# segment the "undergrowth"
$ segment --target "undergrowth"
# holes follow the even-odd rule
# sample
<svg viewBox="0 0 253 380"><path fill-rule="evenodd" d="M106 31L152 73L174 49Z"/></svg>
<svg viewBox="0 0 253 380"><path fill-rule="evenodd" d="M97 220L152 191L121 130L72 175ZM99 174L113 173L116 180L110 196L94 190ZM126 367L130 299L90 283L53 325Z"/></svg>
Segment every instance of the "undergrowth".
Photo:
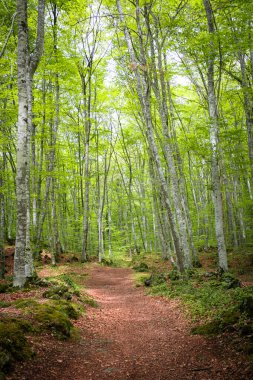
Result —
<svg viewBox="0 0 253 380"><path fill-rule="evenodd" d="M0 379L4 378L6 373L12 368L16 361L29 359L33 354L32 349L25 335L38 334L44 332L48 332L59 339L67 339L71 337L78 337L78 331L74 327L73 320L77 320L85 309L85 305L89 305L94 307L98 306L97 302L80 288L87 273L80 274L73 272L74 273L60 274L55 270L54 275L45 279L41 279L37 277L27 287L32 289L40 287L45 288L42 293L43 301L40 297L25 297L27 289L18 290L24 294L24 298L19 298L13 301L0 301L0 307L6 308L6 317L0 323ZM8 317L8 307L19 309L19 317L15 319ZM10 293L14 290L9 286L2 286L1 291Z"/></svg>
<svg viewBox="0 0 253 380"><path fill-rule="evenodd" d="M210 335L214 335L226 332L235 332L245 337L245 341L249 342L245 346L245 351L249 354L253 354L253 286L243 288L239 286L239 282L230 274L225 274L219 278L206 279L205 276L199 274L199 272L195 272L191 277L184 277L159 284L154 284L150 289L149 294L178 299L182 301L182 305L194 323L198 324L192 328L192 334Z"/></svg>

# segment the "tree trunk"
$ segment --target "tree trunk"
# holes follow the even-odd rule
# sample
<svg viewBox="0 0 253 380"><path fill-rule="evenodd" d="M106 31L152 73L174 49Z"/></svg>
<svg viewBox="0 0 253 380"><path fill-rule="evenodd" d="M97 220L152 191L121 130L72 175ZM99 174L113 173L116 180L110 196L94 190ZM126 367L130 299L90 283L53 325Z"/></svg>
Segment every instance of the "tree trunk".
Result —
<svg viewBox="0 0 253 380"><path fill-rule="evenodd" d="M36 45L34 51L30 56L29 51L29 43L27 9L27 0L17 0L18 34L18 97L19 101L18 118L17 164L16 189L17 187L17 218L16 241L16 247L14 259L14 278L13 282L14 286L22 287L26 281L26 277L33 274L33 262L32 253L30 247L30 182L30 135L32 120L32 80L43 52L44 38L44 22L45 0L39 0L38 7L38 15Z"/></svg>
<svg viewBox="0 0 253 380"><path fill-rule="evenodd" d="M14 260L14 278L13 285L19 287L23 287L26 281L25 268L26 228L27 230L27 209L28 205L27 192L27 167L28 163L27 150L28 113L27 80L28 51L27 50L28 32L27 17L27 0L17 0L18 33L18 56L17 60L18 68L18 128L17 151L17 162L16 185L17 209L16 245Z"/></svg>
<svg viewBox="0 0 253 380"><path fill-rule="evenodd" d="M209 114L210 122L209 120L210 127L209 131L210 133L211 155L212 185L214 198L215 220L215 228L218 247L219 267L226 271L228 268L226 248L224 233L223 210L221 187L219 169L219 156L218 131L219 133L218 116L217 103L215 91L214 76L215 48L214 43L214 35L215 31L214 28L212 11L210 3L210 0L203 0L207 19L209 35L210 35L209 53L208 62L208 98Z"/></svg>
<svg viewBox="0 0 253 380"><path fill-rule="evenodd" d="M4 250L5 232L5 209L4 188L4 179L5 167L5 163L6 157L5 159L5 154L4 151L1 155L0 176L0 279L3 279L5 275L5 254Z"/></svg>

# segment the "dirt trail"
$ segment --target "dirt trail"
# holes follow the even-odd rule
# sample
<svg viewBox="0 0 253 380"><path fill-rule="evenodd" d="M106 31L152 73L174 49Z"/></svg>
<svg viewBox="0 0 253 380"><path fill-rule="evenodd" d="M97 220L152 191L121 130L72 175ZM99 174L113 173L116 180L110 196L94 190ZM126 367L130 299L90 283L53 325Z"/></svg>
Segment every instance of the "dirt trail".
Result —
<svg viewBox="0 0 253 380"><path fill-rule="evenodd" d="M7 379L25 380L105 380L109 379L122 380L251 380L253 374L241 355L219 339L208 339L198 336L190 336L190 328L178 306L177 302L146 296L142 289L134 287L131 277L131 270L95 266L87 283L88 291L99 302L100 308L88 310L87 316L76 322L81 331L81 339L77 342L57 342L45 341L44 350L38 345L38 349L43 356L32 361L28 371L26 366Z"/></svg>

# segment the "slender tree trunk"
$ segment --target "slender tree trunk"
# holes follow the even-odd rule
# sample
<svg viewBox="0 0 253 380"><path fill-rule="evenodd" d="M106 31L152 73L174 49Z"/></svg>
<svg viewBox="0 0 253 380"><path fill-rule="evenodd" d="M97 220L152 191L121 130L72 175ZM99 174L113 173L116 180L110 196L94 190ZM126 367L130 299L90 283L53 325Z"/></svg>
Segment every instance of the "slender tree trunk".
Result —
<svg viewBox="0 0 253 380"><path fill-rule="evenodd" d="M31 201L30 192L30 185L31 169L30 162L31 140L32 118L33 117L32 112L32 101L33 103L32 94L32 79L29 72L27 72L27 87L28 109L28 119L27 142L27 172L26 176L27 186L26 190L27 194L27 223L26 238L25 261L25 272L26 278L32 277L34 273L33 258L33 253L31 247L31 241L30 243L31 237L30 235L31 231L31 214L30 205Z"/></svg>
<svg viewBox="0 0 253 380"><path fill-rule="evenodd" d="M90 122L88 119L86 122L86 132L85 141L85 152L84 163L85 161L84 174L85 180L84 182L85 186L84 199L83 220L83 244L82 249L81 260L82 262L87 261L88 257L88 240L89 224L90 194L90 180L89 176L90 172L89 167L89 156L90 134Z"/></svg>
<svg viewBox="0 0 253 380"><path fill-rule="evenodd" d="M4 250L5 232L5 202L3 188L4 190L4 181L5 165L6 157L5 159L5 154L4 152L0 154L2 157L0 159L1 160L0 165L0 279L3 279L5 275L5 254Z"/></svg>
<svg viewBox="0 0 253 380"><path fill-rule="evenodd" d="M214 76L215 49L214 42L214 33L215 33L211 6L210 4L210 0L202 0L205 8L210 38L208 66L208 100L210 123L209 133L210 131L211 157L212 181L214 199L215 219L216 236L218 245L219 267L226 271L228 268L226 248L224 233L223 210L221 187L219 169L219 155L218 132L219 132L217 103L215 91Z"/></svg>
<svg viewBox="0 0 253 380"><path fill-rule="evenodd" d="M28 113L27 80L27 61L28 57L27 46L28 36L27 13L27 0L17 0L18 35L18 98L19 102L18 109L18 128L17 151L17 163L16 186L17 210L16 246L14 260L14 278L13 285L19 287L23 287L26 281L25 268L25 255L26 241L27 219L27 209L28 205L27 192L27 167L28 163L27 150Z"/></svg>
<svg viewBox="0 0 253 380"><path fill-rule="evenodd" d="M248 147L249 157L251 172L251 180L253 184L253 100L251 84L248 82L246 70L245 55L241 52L239 52L239 59L241 71L242 80L241 85L243 90L244 104L244 109L245 113L247 130L248 140Z"/></svg>

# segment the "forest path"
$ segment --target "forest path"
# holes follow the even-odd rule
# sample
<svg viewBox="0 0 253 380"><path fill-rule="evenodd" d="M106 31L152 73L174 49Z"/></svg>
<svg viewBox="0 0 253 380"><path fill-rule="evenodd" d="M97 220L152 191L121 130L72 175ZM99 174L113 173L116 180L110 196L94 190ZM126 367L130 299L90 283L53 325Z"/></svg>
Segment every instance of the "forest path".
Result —
<svg viewBox="0 0 253 380"><path fill-rule="evenodd" d="M190 327L179 308L177 301L156 298L145 295L143 289L135 287L132 278L132 271L128 269L123 269L95 266L87 283L88 291L99 303L100 308L89 313L88 320L86 326L93 336L89 346L86 361L88 368L81 372L82 362L76 363L79 375L76 379L87 379L93 380L97 379L138 380L192 380L249 379L239 371L243 367L240 362L240 355L227 347L223 346L222 342L216 339L208 339L198 336L190 336Z"/></svg>
<svg viewBox="0 0 253 380"><path fill-rule="evenodd" d="M88 308L87 313L74 323L80 330L80 336L78 340L58 341L47 335L42 338L32 337L33 342L37 355L32 361L19 365L11 375L7 376L8 380L151 380L248 380L252 378L242 355L228 346L219 338L207 338L190 335L190 325L186 320L177 301L147 296L142 288L136 288L132 279L132 270L115 268L102 267L95 264L84 270L91 275L85 281L88 293L99 302L99 308Z"/></svg>

